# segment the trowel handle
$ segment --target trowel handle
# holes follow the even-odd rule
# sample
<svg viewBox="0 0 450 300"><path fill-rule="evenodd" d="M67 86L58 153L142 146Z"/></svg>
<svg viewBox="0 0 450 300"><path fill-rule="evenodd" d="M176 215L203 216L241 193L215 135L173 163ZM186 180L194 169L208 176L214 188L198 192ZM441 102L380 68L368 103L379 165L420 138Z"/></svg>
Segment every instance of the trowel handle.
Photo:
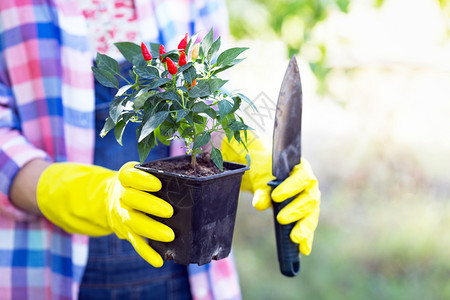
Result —
<svg viewBox="0 0 450 300"><path fill-rule="evenodd" d="M292 197L280 203L272 202L273 206L273 212L275 229L276 241L280 270L282 274L288 277L292 277L297 276L300 270L300 265L299 246L290 240L290 233L294 226L296 222L285 225L278 224L276 217L281 210L283 208L291 202L294 198ZM274 180L268 183L272 188L276 187L283 182Z"/></svg>

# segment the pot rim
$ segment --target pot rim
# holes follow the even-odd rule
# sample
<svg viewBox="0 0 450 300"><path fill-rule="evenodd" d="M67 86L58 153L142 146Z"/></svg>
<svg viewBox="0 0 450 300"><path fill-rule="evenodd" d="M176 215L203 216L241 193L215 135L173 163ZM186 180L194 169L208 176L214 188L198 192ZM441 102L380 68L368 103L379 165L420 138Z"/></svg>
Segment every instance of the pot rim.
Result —
<svg viewBox="0 0 450 300"><path fill-rule="evenodd" d="M216 179L221 177L225 177L230 176L236 174L243 173L251 168L246 165L234 162L224 161L224 165L233 166L235 169L223 171L222 173L202 177L198 177L170 172L164 171L157 169L143 166L143 164L139 164L135 165L137 169L151 173L156 173L164 175L172 176L185 179L196 181L208 181ZM190 155L180 155L178 156L168 157L154 160L144 163L144 164L156 161L163 161L179 159L181 158L190 157Z"/></svg>

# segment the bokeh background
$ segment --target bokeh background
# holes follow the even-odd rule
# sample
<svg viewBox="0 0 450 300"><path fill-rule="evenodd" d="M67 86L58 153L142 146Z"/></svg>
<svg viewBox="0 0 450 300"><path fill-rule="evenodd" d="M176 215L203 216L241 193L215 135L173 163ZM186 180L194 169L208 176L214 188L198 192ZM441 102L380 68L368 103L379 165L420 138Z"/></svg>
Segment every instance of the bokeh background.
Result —
<svg viewBox="0 0 450 300"><path fill-rule="evenodd" d="M271 211L258 212L251 207L251 194L241 194L234 240L234 250L244 299L450 299L450 17L450 1L444 0L277 0L228 0L231 30L235 45L250 47L246 60L230 72L231 81L259 106L259 116L246 111L258 133L270 137L272 133L274 107L290 55L296 55L300 67L303 89L303 154L311 163L319 180L322 193L321 214L312 254L303 258L300 276L292 279L284 277L278 271Z"/></svg>

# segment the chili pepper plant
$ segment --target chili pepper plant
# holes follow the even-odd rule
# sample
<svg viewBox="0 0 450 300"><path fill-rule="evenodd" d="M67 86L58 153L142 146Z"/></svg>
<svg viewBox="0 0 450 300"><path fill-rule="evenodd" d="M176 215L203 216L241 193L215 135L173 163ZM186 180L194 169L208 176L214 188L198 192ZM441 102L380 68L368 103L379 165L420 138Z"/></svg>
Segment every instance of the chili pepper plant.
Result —
<svg viewBox="0 0 450 300"><path fill-rule="evenodd" d="M164 45L154 44L136 44L128 42L115 43L115 45L127 61L133 65L127 79L120 74L118 62L109 56L98 53L96 59L96 67L92 67L95 78L104 86L114 88L118 90L110 106L109 115L101 132L102 137L113 129L118 143L122 145L122 135L129 121L141 123L136 132L139 156L142 165L149 153L160 142L168 145L173 139L182 139L191 157L191 164L195 169L198 154L202 153L202 147L209 143L211 147L210 158L219 169L223 171L223 160L221 152L211 141L211 134L216 133L225 134L230 141L234 138L246 148L248 127L238 112L243 100L255 109L251 100L241 93L225 93L222 88L228 81L218 77L220 73L236 65L242 61L239 55L249 48L236 47L226 50L219 54L221 38L214 39L212 28L202 40L197 43L198 34L193 35L188 42L188 33L184 36L176 49L166 51ZM122 78L126 84L120 87L118 77Z"/></svg>

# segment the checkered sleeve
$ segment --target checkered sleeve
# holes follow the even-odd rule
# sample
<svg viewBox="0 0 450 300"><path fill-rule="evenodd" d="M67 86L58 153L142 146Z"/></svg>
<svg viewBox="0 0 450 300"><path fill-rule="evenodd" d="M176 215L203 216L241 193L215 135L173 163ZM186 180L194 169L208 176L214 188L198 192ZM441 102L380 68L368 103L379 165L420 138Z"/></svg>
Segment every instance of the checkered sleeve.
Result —
<svg viewBox="0 0 450 300"><path fill-rule="evenodd" d="M0 28L0 59L0 217L7 217L19 220L27 219L28 215L14 207L9 200L9 193L13 180L20 169L22 167L30 161L36 158L48 158L45 152L34 147L20 132L20 128L19 119L16 113L14 97L11 89L8 83L8 75L4 57L3 40L4 34Z"/></svg>
<svg viewBox="0 0 450 300"><path fill-rule="evenodd" d="M6 94L7 90L5 86L0 83L0 217L7 217L19 220L25 220L28 216L22 211L15 208L11 203L8 195L13 181L19 170L30 161L37 158L47 158L46 153L30 144L20 133L14 124L15 115L9 103L13 100Z"/></svg>

